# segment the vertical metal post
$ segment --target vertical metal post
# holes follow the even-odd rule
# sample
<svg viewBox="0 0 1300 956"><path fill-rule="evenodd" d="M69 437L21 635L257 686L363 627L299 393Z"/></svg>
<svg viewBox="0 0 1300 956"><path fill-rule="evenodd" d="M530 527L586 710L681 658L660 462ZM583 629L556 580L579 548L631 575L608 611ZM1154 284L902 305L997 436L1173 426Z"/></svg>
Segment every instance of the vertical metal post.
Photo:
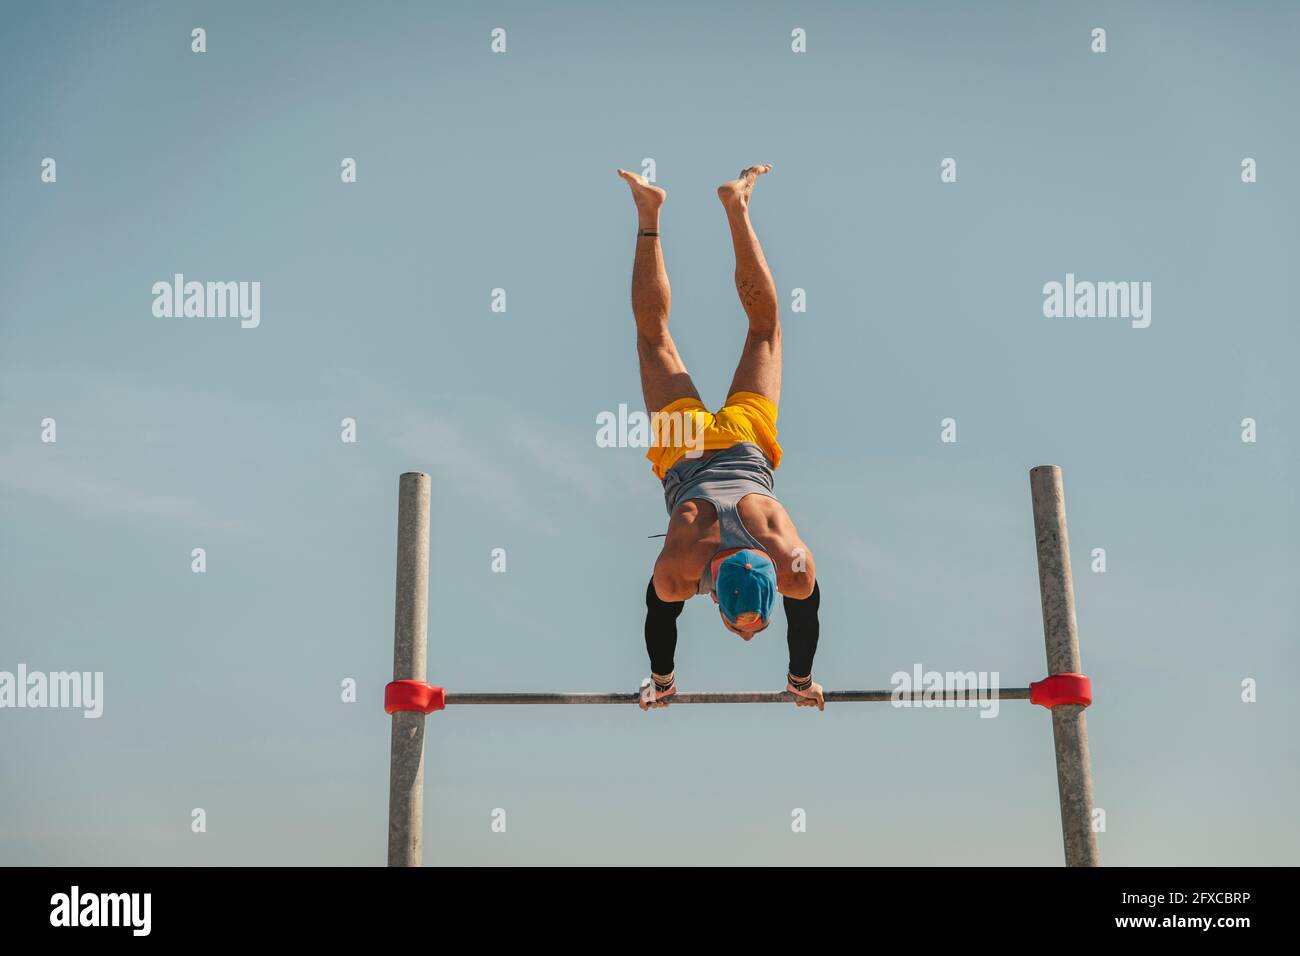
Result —
<svg viewBox="0 0 1300 956"><path fill-rule="evenodd" d="M1053 464L1031 468L1030 478L1048 673L1081 673L1081 667L1061 469ZM1061 704L1051 708L1066 866L1096 866L1100 865L1096 836L1092 828L1093 792L1084 707L1076 704Z"/></svg>
<svg viewBox="0 0 1300 956"><path fill-rule="evenodd" d="M397 537L393 680L426 680L430 477L419 472L400 475ZM425 714L415 711L399 711L392 714L388 840L388 866L421 866L422 828Z"/></svg>

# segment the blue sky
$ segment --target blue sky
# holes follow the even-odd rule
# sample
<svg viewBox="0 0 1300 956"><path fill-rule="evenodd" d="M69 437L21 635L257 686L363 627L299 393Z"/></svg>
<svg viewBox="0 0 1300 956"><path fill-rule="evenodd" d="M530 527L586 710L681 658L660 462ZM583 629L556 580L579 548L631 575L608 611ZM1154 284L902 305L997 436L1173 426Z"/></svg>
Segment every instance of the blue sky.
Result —
<svg viewBox="0 0 1300 956"><path fill-rule="evenodd" d="M0 863L375 864L384 860L395 513L398 474L421 469L434 476L429 679L462 690L623 690L645 675L640 604L665 518L659 488L639 450L596 447L596 415L640 402L628 294L635 214L616 169L655 160L678 344L707 402L721 401L744 335L725 220L712 190L745 164L771 162L751 210L782 297L806 289L807 312L784 312L786 360L777 491L816 554L824 601L816 677L828 688L883 687L898 669L998 670L1009 687L1044 674L1027 470L1048 461L1064 468L1084 661L1098 696L1088 715L1105 864L1283 864L1300 852L1296 705L1284 675L1296 667L1296 306L1296 34L1300 12L1281 4L708 4L63 4L6 8L0 38L0 669L104 671L104 717L63 710L0 710ZM430 718L425 842L427 863L1058 864L1061 854L1049 718L1043 709L1007 703L999 717L878 707L541 710L466 708ZM784 676L783 621L746 647L696 601L683 614L677 664L682 689L777 689ZM261 323L153 317L151 285L178 272L197 280L261 282ZM1153 322L1044 318L1042 287L1070 273L1088 280L1152 282ZM1107 29L1107 53L1089 52L1092 28ZM340 183L342 158L357 159L358 182ZM794 807L808 811L808 833L789 832ZM507 53L489 52L492 28L507 30ZM957 183L939 182L943 158L957 159ZM207 53L190 52L192 28L207 29ZM340 442L341 419L357 420L358 442ZM793 28L807 30L807 53L789 51ZM1257 160L1258 182L1241 182L1242 158ZM207 573L190 572L193 548L207 550ZM1088 570L1093 548L1106 549L1106 573ZM1243 679L1258 680L1258 702L1241 702ZM507 573L491 573L492 549L506 549ZM57 160L57 183L40 181L43 158ZM938 440L946 417L957 420L957 443ZM42 419L57 420L57 443L41 442ZM508 811L507 833L489 829L495 807ZM190 832L193 808L206 810L207 833ZM339 701L346 678L357 680L358 703ZM507 312L490 311L492 289L506 289ZM1244 417L1258 422L1257 442L1240 441Z"/></svg>

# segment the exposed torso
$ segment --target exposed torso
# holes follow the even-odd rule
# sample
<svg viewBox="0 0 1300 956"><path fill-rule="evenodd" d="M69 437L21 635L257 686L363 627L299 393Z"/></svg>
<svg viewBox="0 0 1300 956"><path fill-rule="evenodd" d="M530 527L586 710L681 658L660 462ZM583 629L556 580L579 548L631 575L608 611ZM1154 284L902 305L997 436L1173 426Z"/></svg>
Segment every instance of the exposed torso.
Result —
<svg viewBox="0 0 1300 956"><path fill-rule="evenodd" d="M671 562L673 578L697 583L705 573L710 561L722 547L720 523L714 505L705 499L690 499L679 505L670 519L661 560ZM776 499L758 494L750 494L738 501L737 510L747 530L773 559L779 569L791 567L800 543L792 521L781 504Z"/></svg>
<svg viewBox="0 0 1300 956"><path fill-rule="evenodd" d="M772 476L770 466L760 449L750 446L703 453L702 461L724 453L732 458L724 468L702 468L694 464L679 473L675 468L665 480L665 492L671 511L665 542L655 566L655 588L663 600L682 600L710 589L709 563L720 551L738 547L757 547L766 552L776 566L778 590L798 596L811 592L815 573L807 550L786 510L772 494Z"/></svg>

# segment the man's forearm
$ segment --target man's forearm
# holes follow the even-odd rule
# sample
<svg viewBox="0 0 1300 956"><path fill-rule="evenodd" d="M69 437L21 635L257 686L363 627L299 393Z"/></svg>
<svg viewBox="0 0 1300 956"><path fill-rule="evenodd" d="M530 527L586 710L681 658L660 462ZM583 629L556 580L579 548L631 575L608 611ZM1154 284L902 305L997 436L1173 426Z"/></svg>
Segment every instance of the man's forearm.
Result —
<svg viewBox="0 0 1300 956"><path fill-rule="evenodd" d="M652 673L662 677L670 677L673 673L677 631L676 622L684 607L684 601L666 602L658 598L652 578L647 589L646 598L647 612L644 629L645 641Z"/></svg>
<svg viewBox="0 0 1300 956"><path fill-rule="evenodd" d="M819 636L818 610L820 601L820 587L817 581L812 592L807 598L799 599L783 596L783 603L787 620L787 640L789 656L789 677L810 678Z"/></svg>

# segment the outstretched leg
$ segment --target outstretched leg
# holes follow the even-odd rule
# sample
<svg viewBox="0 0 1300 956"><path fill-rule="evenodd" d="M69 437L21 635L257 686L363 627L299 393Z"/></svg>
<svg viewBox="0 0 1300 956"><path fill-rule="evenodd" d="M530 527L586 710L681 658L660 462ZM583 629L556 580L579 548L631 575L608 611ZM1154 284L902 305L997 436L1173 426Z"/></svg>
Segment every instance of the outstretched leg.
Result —
<svg viewBox="0 0 1300 956"><path fill-rule="evenodd" d="M750 323L742 353L728 395L741 391L757 393L779 405L782 357L778 299L776 288L748 214L750 195L758 177L770 171L772 166L766 164L746 168L738 178L719 186L718 194L725 208L735 251L735 281L738 294Z"/></svg>
<svg viewBox="0 0 1300 956"><path fill-rule="evenodd" d="M638 227L632 279L632 306L637 329L637 348L643 392L647 412L653 414L677 399L699 396L671 337L668 328L671 292L658 236L660 208L666 195L664 190L651 184L642 176L619 168L618 173L630 186L637 209ZM657 235L643 235L646 231Z"/></svg>

